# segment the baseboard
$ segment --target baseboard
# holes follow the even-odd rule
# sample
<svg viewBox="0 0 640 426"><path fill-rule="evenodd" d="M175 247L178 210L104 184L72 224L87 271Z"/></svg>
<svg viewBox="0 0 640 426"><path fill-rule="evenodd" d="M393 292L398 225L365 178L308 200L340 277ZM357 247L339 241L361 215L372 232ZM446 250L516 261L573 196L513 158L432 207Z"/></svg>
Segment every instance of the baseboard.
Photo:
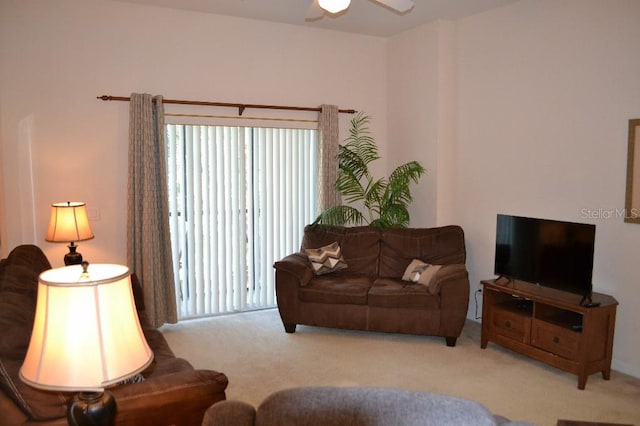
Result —
<svg viewBox="0 0 640 426"><path fill-rule="evenodd" d="M640 369L635 365L631 365L628 363L617 360L614 358L612 361L612 370L613 370L632 376L636 378L640 378Z"/></svg>

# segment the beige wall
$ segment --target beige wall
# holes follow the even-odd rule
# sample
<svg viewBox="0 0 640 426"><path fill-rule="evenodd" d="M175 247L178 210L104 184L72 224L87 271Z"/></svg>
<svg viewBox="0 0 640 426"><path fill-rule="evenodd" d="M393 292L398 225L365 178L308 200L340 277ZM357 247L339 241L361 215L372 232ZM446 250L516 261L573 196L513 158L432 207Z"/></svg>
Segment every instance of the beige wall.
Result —
<svg viewBox="0 0 640 426"><path fill-rule="evenodd" d="M438 102L438 43L439 27L436 22L406 32L390 39L388 49L388 84L387 88L388 104L389 141L388 160L389 167L396 167L409 161L417 160L428 170L421 179L419 185L412 185L412 194L415 200L410 209L411 219L411 226L427 226L435 223L437 199L436 195L438 165L437 160ZM420 146L418 150L412 149L413 145Z"/></svg>
<svg viewBox="0 0 640 426"><path fill-rule="evenodd" d="M125 252L128 103L96 101L96 96L104 94L127 96L132 92L146 92L174 99L182 99L311 106L329 103L365 111L374 117L370 127L382 145L386 134L386 39L226 17L98 0L3 0L0 4L0 101L3 149L3 171L8 231L7 247L23 243L35 243L43 247L55 266L61 266L66 246L44 242L50 203L69 200L85 201L89 209L97 209L99 219L92 222L96 239L79 243L79 251L95 262L126 262ZM341 114L341 124L345 130L351 116ZM263 115L262 111L247 111L245 115ZM237 110L213 111L233 115ZM167 111L176 112L176 107L166 107Z"/></svg>
<svg viewBox="0 0 640 426"><path fill-rule="evenodd" d="M640 270L637 266L640 229L639 225L623 223L623 217L608 217L606 212L624 208L627 128L628 119L640 115L640 56L635 54L640 36L640 1L526 0L514 5L460 22L458 31L459 79L458 143L459 181L456 193L456 220L465 226L470 244L469 265L473 281L492 275L492 246L496 212L597 224L593 282L595 290L614 295L620 301L614 349L614 367L640 377L640 340L634 337L640 320Z"/></svg>
<svg viewBox="0 0 640 426"><path fill-rule="evenodd" d="M455 139L456 101L456 60L455 44L456 36L455 23L448 21L437 21L405 32L389 39L388 66L388 166L393 167L408 161L417 160L428 170L418 185L412 185L412 194L415 200L410 209L412 226L430 226L450 224L452 213L451 194L455 189L454 159L456 143Z"/></svg>
<svg viewBox="0 0 640 426"><path fill-rule="evenodd" d="M453 32L450 25L430 24L392 38L389 45L404 53L389 53L401 61L389 65L390 105L406 104L406 109L390 109L389 138L403 133L402 156L423 158L430 163L438 152L437 169L428 175L430 203L414 206L414 217L432 224L458 223L465 229L472 291L478 288L479 280L493 277L496 213L503 213L589 223L597 225L593 283L595 290L614 295L619 301L614 350L614 368L640 377L640 343L634 330L640 322L640 269L637 265L640 242L640 225L626 224L614 212L624 210L628 118L640 117L640 55L634 54L640 35L640 2L616 0L526 0L455 22ZM400 85L400 74L392 69L407 64L416 76L410 89ZM474 318L476 305L472 294L468 317ZM434 217L433 197L434 185L437 191L437 209ZM445 96L435 101L438 87ZM436 57L434 44L441 46ZM397 87L402 96L393 95Z"/></svg>

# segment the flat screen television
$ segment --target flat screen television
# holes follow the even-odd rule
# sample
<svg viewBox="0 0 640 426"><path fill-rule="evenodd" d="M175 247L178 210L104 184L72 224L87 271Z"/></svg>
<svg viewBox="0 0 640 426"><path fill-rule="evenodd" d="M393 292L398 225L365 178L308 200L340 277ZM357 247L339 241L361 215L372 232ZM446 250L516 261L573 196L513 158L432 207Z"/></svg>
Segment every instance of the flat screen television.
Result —
<svg viewBox="0 0 640 426"><path fill-rule="evenodd" d="M595 225L498 214L496 230L495 265L494 271L496 275L537 284L568 292L583 295L583 302L591 299L592 287L592 277L595 235Z"/></svg>

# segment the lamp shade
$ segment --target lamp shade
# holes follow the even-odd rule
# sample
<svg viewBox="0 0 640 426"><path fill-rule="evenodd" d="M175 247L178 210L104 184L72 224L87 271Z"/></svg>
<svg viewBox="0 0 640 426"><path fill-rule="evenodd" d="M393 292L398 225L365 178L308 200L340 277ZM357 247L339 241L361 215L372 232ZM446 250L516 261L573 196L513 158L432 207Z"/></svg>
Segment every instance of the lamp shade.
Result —
<svg viewBox="0 0 640 426"><path fill-rule="evenodd" d="M318 0L318 4L319 4L321 8L333 14L338 13L348 8L351 0Z"/></svg>
<svg viewBox="0 0 640 426"><path fill-rule="evenodd" d="M63 203L56 203L52 204L51 213L51 217L47 234L45 240L52 242L72 242L90 239L94 237L93 233L90 227L85 203L81 202L65 202Z"/></svg>
<svg viewBox="0 0 640 426"><path fill-rule="evenodd" d="M25 359L20 371L20 377L26 383L39 389L66 391L100 391L142 371L152 362L153 354L144 337L136 311L128 268L122 265L102 264L91 264L85 273L81 264L45 271L39 277L36 311L31 339Z"/></svg>

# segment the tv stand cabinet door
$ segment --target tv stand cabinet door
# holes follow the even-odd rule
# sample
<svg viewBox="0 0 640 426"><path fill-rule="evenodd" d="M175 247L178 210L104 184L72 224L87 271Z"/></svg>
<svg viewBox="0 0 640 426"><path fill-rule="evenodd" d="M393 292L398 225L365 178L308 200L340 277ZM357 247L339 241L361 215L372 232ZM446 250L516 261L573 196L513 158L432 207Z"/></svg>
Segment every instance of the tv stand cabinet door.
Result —
<svg viewBox="0 0 640 426"><path fill-rule="evenodd" d="M584 317L583 334L583 344L584 348L583 353L584 361L587 367L587 372L596 372L601 371L604 379L609 381L610 377L614 334L616 313L616 305L589 308Z"/></svg>

